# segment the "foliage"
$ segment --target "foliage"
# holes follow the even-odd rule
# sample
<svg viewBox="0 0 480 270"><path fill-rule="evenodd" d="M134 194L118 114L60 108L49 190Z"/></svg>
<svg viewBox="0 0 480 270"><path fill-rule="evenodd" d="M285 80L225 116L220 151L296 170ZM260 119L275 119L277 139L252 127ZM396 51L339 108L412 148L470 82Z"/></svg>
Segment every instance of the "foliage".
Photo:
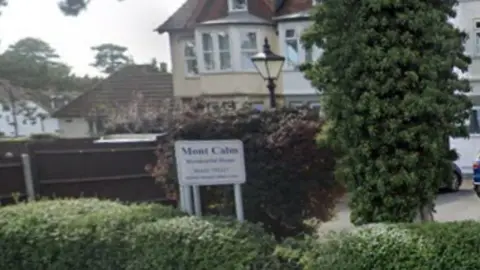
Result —
<svg viewBox="0 0 480 270"><path fill-rule="evenodd" d="M259 112L248 107L239 109L214 107L207 109L208 102L196 98L190 105L181 107L173 112L167 129L168 135L157 150L158 162L153 168L149 168L158 181L170 184L175 184L175 169L173 157L173 142L180 139L188 140L239 139L244 142L246 168L248 180L243 186L244 208L247 220L262 223L267 231L273 233L280 238L310 231L315 227L305 223L305 220L314 218L324 222L331 218L336 199L342 192L333 177L334 160L330 150L316 147L315 136L323 123L314 112L307 109L296 110L285 108ZM202 191L202 200L205 212L233 215L233 193L230 187L205 187Z"/></svg>
<svg viewBox="0 0 480 270"><path fill-rule="evenodd" d="M128 64L133 64L133 59L126 55L129 48L118 45L109 43L105 43L91 48L95 53L95 62L90 65L98 69L102 72L107 74L111 74L117 71L121 68Z"/></svg>
<svg viewBox="0 0 480 270"><path fill-rule="evenodd" d="M200 219L193 217L178 218L158 221L154 223L140 225L131 233L136 239L135 243L146 243L138 246L134 249L137 259L129 265L128 270L171 269L197 269L201 270L214 269L261 269L280 269L277 261L273 254L276 243L274 239L263 231L261 227L246 223L239 223L235 221L226 219L210 218ZM161 239L161 241L152 241L152 239Z"/></svg>
<svg viewBox="0 0 480 270"><path fill-rule="evenodd" d="M87 89L95 82L95 78L83 77L78 77L71 73L71 69L67 64L63 63L54 48L44 41L40 39L30 37L26 37L11 45L4 53L0 55L0 69L1 79L9 80L15 86L39 90L70 91L77 91Z"/></svg>
<svg viewBox="0 0 480 270"><path fill-rule="evenodd" d="M129 206L114 202L88 199L74 200L44 201L0 208L0 268L13 270L28 269L79 269L102 270L106 269L125 270L158 269L231 269L280 269L273 254L275 243L274 239L266 234L256 225L215 218L199 219L195 217L180 217L183 215L172 208L149 204Z"/></svg>
<svg viewBox="0 0 480 270"><path fill-rule="evenodd" d="M138 92L133 92L131 101L127 105L109 106L105 107L103 111L96 111L102 115L106 115L103 119L103 123L106 129L106 134L118 134L125 133L129 134L148 133L160 133L167 132L167 124L171 115L170 113L171 103L176 102L166 98L161 104L145 99L143 95Z"/></svg>
<svg viewBox="0 0 480 270"><path fill-rule="evenodd" d="M379 222L410 222L415 218L420 208L432 205L441 181L451 174L451 163L455 155L446 146L449 137L468 136L464 120L471 105L464 93L470 92L468 80L459 78L455 70L466 71L470 60L464 53L465 34L448 22L449 17L456 16L453 7L458 1L334 0L324 0L313 13L314 24L303 37L307 47L315 45L325 50L322 56L317 62L303 66L306 76L316 88L322 90L323 107L329 123L324 135L325 142L340 153L336 170L337 176L347 182L352 194L350 205L352 209L351 220L356 224Z"/></svg>
<svg viewBox="0 0 480 270"><path fill-rule="evenodd" d="M463 222L410 224L375 224L359 227L349 232L333 233L329 235L315 238L306 238L302 242L290 240L277 248L276 254L284 261L289 261L292 266L296 264L297 269L366 270L401 269L421 270L440 269L475 269L480 267L476 254L478 250L480 223L471 221Z"/></svg>

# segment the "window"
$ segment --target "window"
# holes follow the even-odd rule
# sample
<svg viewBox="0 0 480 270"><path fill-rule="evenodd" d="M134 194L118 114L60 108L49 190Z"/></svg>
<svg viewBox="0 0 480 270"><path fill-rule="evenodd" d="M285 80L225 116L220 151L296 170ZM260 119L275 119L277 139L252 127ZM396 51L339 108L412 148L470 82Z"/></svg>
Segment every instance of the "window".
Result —
<svg viewBox="0 0 480 270"><path fill-rule="evenodd" d="M258 47L257 36L256 32L243 32L245 33L241 33L241 65L242 69L253 69L255 68L252 61L251 62L251 57L255 55L258 51Z"/></svg>
<svg viewBox="0 0 480 270"><path fill-rule="evenodd" d="M202 52L203 68L207 71L217 71L230 70L232 66L229 34L225 32L220 32L216 33L201 33Z"/></svg>
<svg viewBox="0 0 480 270"><path fill-rule="evenodd" d="M474 23L474 29L475 43L474 54L476 55L480 55L480 20L475 20Z"/></svg>
<svg viewBox="0 0 480 270"><path fill-rule="evenodd" d="M219 53L220 65L220 69L223 70L231 69L231 63L230 46L229 37L228 33L222 32L217 35L218 41Z"/></svg>
<svg viewBox="0 0 480 270"><path fill-rule="evenodd" d="M469 129L469 133L472 134L480 134L480 107L473 107L471 112L470 117L467 123Z"/></svg>
<svg viewBox="0 0 480 270"><path fill-rule="evenodd" d="M193 40L189 40L184 43L184 58L185 62L186 74L188 76L193 76L198 75L198 66L196 53L195 48L195 43Z"/></svg>
<svg viewBox="0 0 480 270"><path fill-rule="evenodd" d="M285 44L286 52L285 56L286 66L290 68L295 68L298 66L299 62L299 40L297 36L296 31L295 29L287 29L285 32Z"/></svg>
<svg viewBox="0 0 480 270"><path fill-rule="evenodd" d="M285 50L284 54L286 59L285 61L286 63L285 68L294 70L298 69L299 65L304 62L311 62L322 55L322 50L316 47L309 48L305 48L301 42L301 34L304 28L303 26L302 28L298 29L293 28L285 30L284 34L285 44Z"/></svg>
<svg viewBox="0 0 480 270"><path fill-rule="evenodd" d="M247 0L229 0L229 10L232 11L247 11L248 9Z"/></svg>
<svg viewBox="0 0 480 270"><path fill-rule="evenodd" d="M210 70L214 70L215 68L214 52L213 43L213 38L212 34L208 33L204 33L203 35L202 33L202 44L203 58L205 70L209 71Z"/></svg>
<svg viewBox="0 0 480 270"><path fill-rule="evenodd" d="M316 5L322 3L323 0L312 0L312 5Z"/></svg>

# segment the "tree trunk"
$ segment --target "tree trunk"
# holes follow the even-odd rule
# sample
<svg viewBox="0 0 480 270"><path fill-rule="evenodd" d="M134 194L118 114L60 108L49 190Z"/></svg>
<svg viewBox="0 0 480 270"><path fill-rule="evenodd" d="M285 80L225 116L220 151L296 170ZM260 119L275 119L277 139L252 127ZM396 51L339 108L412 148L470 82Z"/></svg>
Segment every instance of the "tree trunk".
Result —
<svg viewBox="0 0 480 270"><path fill-rule="evenodd" d="M427 222L434 221L434 215L433 217L434 210L433 205L430 203L424 205L419 208L419 213L416 220L418 222Z"/></svg>

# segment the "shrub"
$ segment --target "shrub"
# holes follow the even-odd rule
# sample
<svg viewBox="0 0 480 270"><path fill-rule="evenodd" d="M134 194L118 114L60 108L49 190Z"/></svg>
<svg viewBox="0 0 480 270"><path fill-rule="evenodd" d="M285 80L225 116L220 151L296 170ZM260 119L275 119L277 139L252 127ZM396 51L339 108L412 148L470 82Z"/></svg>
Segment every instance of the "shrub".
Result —
<svg viewBox="0 0 480 270"><path fill-rule="evenodd" d="M400 225L377 224L360 227L348 232L335 233L317 238L308 238L300 242L288 241L277 249L277 255L284 261L288 261L298 269L311 270L315 269L336 270L372 270L395 269L427 270L434 269L476 269L480 268L480 262L477 258L477 254L480 247L480 223L469 221L467 222L439 223L429 223L409 225L398 224Z"/></svg>
<svg viewBox="0 0 480 270"><path fill-rule="evenodd" d="M239 223L231 219L186 217L174 209L158 205L143 204L137 205L125 205L115 202L92 199L43 201L0 208L0 269L18 270L29 269L47 270L82 269L94 270L191 269L267 269L271 270L282 269L273 253L276 243L273 237L265 233L261 227L247 223Z"/></svg>
<svg viewBox="0 0 480 270"><path fill-rule="evenodd" d="M317 148L315 138L323 123L313 111L306 109L297 110L285 108L260 112L246 108L237 110L229 109L205 110L204 104L200 102L192 105L184 111L176 115L170 129L169 135L158 149L158 161L152 171L159 181L175 184L176 176L173 155L173 143L177 140L195 140L240 139L244 144L247 182L243 187L245 216L249 221L262 223L267 231L275 234L279 238L312 231L313 227L305 224L305 220L314 218L324 222L331 218L336 199L341 193L340 185L334 181L333 170L335 163L332 153L328 148ZM210 208L217 208L216 212L233 214L233 193L230 187L202 187L202 200L205 212L209 212Z"/></svg>
<svg viewBox="0 0 480 270"><path fill-rule="evenodd" d="M134 244L133 259L128 266L127 270L174 269L194 269L198 270L221 269L263 269L267 270L282 269L273 255L276 242L272 237L266 234L261 227L247 223L242 224L231 220L220 220L216 218L199 219L195 217L180 217L182 218L167 219L140 225L134 230L130 236Z"/></svg>
<svg viewBox="0 0 480 270"><path fill-rule="evenodd" d="M0 209L0 269L46 269L50 270L71 269L123 269L130 258L126 255L130 248L127 238L136 225L146 222L152 222L162 218L168 218L183 215L177 211L161 205L134 205L128 206L115 202L91 199L43 201L4 207Z"/></svg>

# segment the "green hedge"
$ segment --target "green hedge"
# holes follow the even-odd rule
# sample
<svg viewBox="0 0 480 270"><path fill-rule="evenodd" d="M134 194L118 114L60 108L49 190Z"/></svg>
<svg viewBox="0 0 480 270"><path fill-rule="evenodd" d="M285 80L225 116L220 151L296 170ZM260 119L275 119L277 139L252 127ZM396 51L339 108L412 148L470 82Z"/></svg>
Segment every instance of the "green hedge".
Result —
<svg viewBox="0 0 480 270"><path fill-rule="evenodd" d="M186 217L181 213L171 208L158 205L125 205L115 202L85 199L73 200L43 201L0 208L0 269L17 270L31 269L42 270L97 270L186 269L280 269L273 254L276 242L259 227L251 224L241 224L234 221L221 219Z"/></svg>
<svg viewBox="0 0 480 270"><path fill-rule="evenodd" d="M421 270L468 269L480 269L480 261L477 257L480 249L480 223L471 221L465 222L413 224L407 225L388 225L384 224L372 225L357 228L350 232L337 233L315 239L311 238L306 240L301 243L293 241L288 241L282 246L277 249L277 253L285 262L289 261L291 265L298 264L296 269L313 270L317 269L332 270L374 270L397 269Z"/></svg>

